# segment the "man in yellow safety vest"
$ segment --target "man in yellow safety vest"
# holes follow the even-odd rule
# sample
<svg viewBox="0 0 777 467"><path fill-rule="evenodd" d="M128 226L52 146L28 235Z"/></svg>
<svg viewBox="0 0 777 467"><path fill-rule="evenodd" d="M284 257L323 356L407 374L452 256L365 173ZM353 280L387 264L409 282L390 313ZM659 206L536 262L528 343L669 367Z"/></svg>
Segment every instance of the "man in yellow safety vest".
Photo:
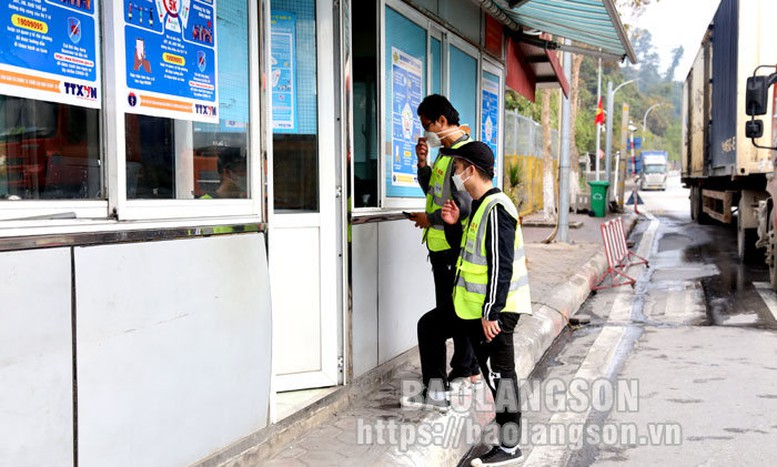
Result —
<svg viewBox="0 0 777 467"><path fill-rule="evenodd" d="M531 302L523 241L516 207L507 195L493 185L494 169L494 156L489 146L481 142L473 142L462 147L443 151L454 158L454 171L453 180L458 189L467 191L473 199L470 216L463 221L463 234L460 241L461 249L457 263L453 299L456 314L462 320L482 371L494 397L500 444L473 461L471 465L504 465L522 456L519 446L521 412L513 343L513 331L521 314L531 314ZM461 221L460 209L455 203L447 201L442 209L442 217L446 224L455 224Z"/></svg>
<svg viewBox="0 0 777 467"><path fill-rule="evenodd" d="M456 148L464 146L471 141L469 136L460 126L458 112L444 95L432 94L423 99L417 111L426 136L419 138L416 148L418 181L426 196L425 212L412 213L411 220L424 230L424 240L428 248L435 286L436 307L421 318L418 323L418 336L424 387L429 387L430 380L439 380L444 391L454 379L469 379L471 383L479 380L479 367L471 346L462 329L454 326L457 322L452 304L452 295L455 265L459 252L458 242L449 243L440 210L446 201L452 200L466 216L472 199L466 192L456 191L451 179L453 166L451 157L439 154L431 166L429 162L430 148ZM446 356L444 342L449 337L453 337L454 345L450 375L445 372Z"/></svg>

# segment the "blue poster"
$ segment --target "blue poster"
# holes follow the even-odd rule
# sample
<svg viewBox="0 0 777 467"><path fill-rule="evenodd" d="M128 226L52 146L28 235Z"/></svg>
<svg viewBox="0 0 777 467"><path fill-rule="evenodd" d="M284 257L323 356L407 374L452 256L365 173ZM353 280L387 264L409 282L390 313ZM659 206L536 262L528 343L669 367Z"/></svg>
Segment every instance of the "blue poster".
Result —
<svg viewBox="0 0 777 467"><path fill-rule="evenodd" d="M500 162L499 147L499 101L500 87L499 78L495 75L484 71L482 82L481 135L482 141L488 145L494 153L495 159L495 176L499 173L498 168Z"/></svg>
<svg viewBox="0 0 777 467"><path fill-rule="evenodd" d="M130 112L173 118L179 118L216 123L219 119L217 93L216 0L123 0L126 78L128 91L127 102Z"/></svg>
<svg viewBox="0 0 777 467"><path fill-rule="evenodd" d="M271 73L273 132L278 133L297 133L296 53L296 18L294 13L282 12L274 12L271 18Z"/></svg>
<svg viewBox="0 0 777 467"><path fill-rule="evenodd" d="M424 133L420 121L414 114L422 99L422 75L423 69L421 60L410 55L395 47L392 47L391 61L392 85L392 144L391 165L391 183L388 189L390 192L392 187L418 187L415 148L417 140Z"/></svg>
<svg viewBox="0 0 777 467"><path fill-rule="evenodd" d="M35 91L47 93L45 100L99 109L101 101L100 70L98 46L96 1L91 0L4 0L0 5L0 93L29 98Z"/></svg>

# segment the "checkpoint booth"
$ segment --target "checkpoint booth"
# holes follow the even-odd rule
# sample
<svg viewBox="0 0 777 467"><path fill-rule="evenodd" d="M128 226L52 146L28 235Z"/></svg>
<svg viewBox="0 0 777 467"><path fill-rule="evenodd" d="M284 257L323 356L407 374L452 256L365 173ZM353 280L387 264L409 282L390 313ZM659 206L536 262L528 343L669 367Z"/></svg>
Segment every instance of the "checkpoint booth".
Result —
<svg viewBox="0 0 777 467"><path fill-rule="evenodd" d="M432 278L420 232L399 213L424 207L423 195L416 181L413 145L422 131L414 110L426 94L448 95L474 138L485 141L500 156L504 138L503 97L507 85L532 99L537 86L565 86L552 37L538 38L536 31L579 40L615 57L631 53L611 0L583 8L584 16L558 15L547 0L529 0L511 8L507 2L412 0L6 0L0 6L0 283L0 462L15 465L191 465L236 448L313 399L341 387L415 347L415 320L433 304ZM591 34L576 33L583 24Z"/></svg>

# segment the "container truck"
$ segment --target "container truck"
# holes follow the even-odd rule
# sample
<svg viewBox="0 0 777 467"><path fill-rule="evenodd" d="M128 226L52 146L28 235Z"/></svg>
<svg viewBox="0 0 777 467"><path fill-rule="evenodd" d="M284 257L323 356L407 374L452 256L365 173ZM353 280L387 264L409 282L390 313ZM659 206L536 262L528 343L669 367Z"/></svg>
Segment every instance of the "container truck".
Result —
<svg viewBox="0 0 777 467"><path fill-rule="evenodd" d="M642 150L642 168L640 180L640 190L655 189L665 191L667 186L667 175L668 153L665 151L648 151Z"/></svg>
<svg viewBox="0 0 777 467"><path fill-rule="evenodd" d="M771 275L775 277L774 265L767 255L774 249L769 246L768 220L773 197L766 188L774 170L770 151L755 146L746 136L745 124L749 117L746 110L747 79L752 76L759 65L777 63L777 29L773 25L773 18L777 17L777 3L772 0L722 0L704 36L699 50L683 86L681 180L690 190L691 218L701 224L717 222L727 224L736 222L738 253L743 262L768 260ZM773 132L771 125L763 125L760 140L765 148L771 144ZM774 102L766 102L764 111L773 116Z"/></svg>

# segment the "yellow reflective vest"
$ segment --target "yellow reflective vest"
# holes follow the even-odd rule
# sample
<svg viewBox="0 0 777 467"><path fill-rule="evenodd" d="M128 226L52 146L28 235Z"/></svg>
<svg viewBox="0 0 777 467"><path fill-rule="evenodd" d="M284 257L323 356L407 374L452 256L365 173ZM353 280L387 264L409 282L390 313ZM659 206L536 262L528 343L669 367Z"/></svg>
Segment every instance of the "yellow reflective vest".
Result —
<svg viewBox="0 0 777 467"><path fill-rule="evenodd" d="M427 216L441 209L444 204L447 200L451 199L450 180L454 165L452 157L444 155L440 152L437 157L433 166L429 184L429 188L426 197L426 205L425 209ZM451 248L445 237L444 229L442 225L432 225L426 228L423 237L429 251L434 252L446 250ZM472 141L469 139L451 145L451 149L456 149Z"/></svg>
<svg viewBox="0 0 777 467"><path fill-rule="evenodd" d="M487 222L484 222L491 210L500 203L516 221L516 229L512 275L505 306L500 312L531 314L531 301L523 240L518 220L518 212L511 200L502 191L486 197L478 208L466 221L461 243L461 250L457 264L457 277L453 293L455 311L461 319L478 319L482 317L488 282L488 268L485 244ZM494 250L492 254L499 254Z"/></svg>

